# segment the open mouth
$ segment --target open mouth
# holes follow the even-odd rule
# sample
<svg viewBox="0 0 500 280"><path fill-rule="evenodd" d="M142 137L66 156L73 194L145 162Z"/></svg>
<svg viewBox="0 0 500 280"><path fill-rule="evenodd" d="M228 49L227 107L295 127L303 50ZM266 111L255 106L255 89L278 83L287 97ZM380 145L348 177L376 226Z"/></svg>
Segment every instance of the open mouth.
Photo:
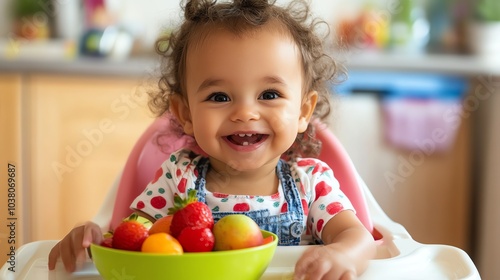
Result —
<svg viewBox="0 0 500 280"><path fill-rule="evenodd" d="M227 136L226 135L227 140L232 143L236 145L243 146L253 145L258 143L264 140L267 136L268 135L262 134L235 134Z"/></svg>

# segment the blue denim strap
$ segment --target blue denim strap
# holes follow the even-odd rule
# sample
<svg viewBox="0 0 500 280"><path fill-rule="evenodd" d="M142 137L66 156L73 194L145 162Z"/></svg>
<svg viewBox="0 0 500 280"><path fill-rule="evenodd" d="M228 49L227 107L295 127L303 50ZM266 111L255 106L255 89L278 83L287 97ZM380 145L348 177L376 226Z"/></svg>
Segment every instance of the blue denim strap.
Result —
<svg viewBox="0 0 500 280"><path fill-rule="evenodd" d="M302 234L304 230L304 221L305 217L300 196L292 176L289 165L285 161L280 160L276 168L277 175L281 183L285 200L287 204L287 212L276 215L271 215L268 209L259 210L252 210L245 212L216 212L212 213L216 222L223 217L230 214L243 214L248 216L258 223L261 229L273 232L279 236L279 245L299 245ZM208 158L201 158L196 167L198 177L195 182L195 187L199 201L206 203L206 181L205 179L210 166Z"/></svg>

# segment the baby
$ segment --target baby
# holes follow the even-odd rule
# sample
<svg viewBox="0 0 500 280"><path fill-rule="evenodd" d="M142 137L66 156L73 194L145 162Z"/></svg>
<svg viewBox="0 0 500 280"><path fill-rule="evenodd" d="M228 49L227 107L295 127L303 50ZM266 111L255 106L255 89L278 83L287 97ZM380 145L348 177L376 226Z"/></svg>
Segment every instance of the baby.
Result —
<svg viewBox="0 0 500 280"><path fill-rule="evenodd" d="M228 214L242 213L254 219L261 228L278 234L280 246L308 244L316 243L324 246L313 246L300 257L295 268L295 279L353 279L362 273L375 253L375 246L372 236L357 218L350 202L342 192L331 168L316 158L321 145L315 138L313 121L323 121L329 113L329 83L338 72L335 62L325 53L322 40L316 34L317 21L311 20L308 6L302 1L294 1L285 8L266 0L238 0L220 3L212 0L185 1L184 13L185 22L168 37L159 39L157 49L164 59L163 71L158 92L151 93L150 107L159 115L172 114L181 133L193 137L195 145L174 152L161 166L145 191L134 200L131 207L137 213L153 221L166 215L175 194L185 198L190 189L197 189L198 199L211 207L215 221ZM49 256L49 269L53 269L60 256L67 270L73 271L77 259L92 242L97 243L102 240L101 230L96 224L90 222L75 228L54 247Z"/></svg>

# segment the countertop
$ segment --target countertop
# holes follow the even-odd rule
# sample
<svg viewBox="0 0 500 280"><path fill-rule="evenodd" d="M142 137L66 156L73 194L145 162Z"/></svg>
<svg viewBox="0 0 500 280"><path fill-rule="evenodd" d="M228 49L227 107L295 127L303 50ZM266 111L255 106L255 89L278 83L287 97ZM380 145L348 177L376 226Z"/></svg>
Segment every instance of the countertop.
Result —
<svg viewBox="0 0 500 280"><path fill-rule="evenodd" d="M500 59L467 55L445 54L426 54L414 55L386 53L368 53L360 52L343 55L341 61L350 70L405 71L452 74L472 77L481 75L500 76ZM78 58L66 59L62 57L56 58L50 58L39 56L35 58L20 57L7 59L4 55L0 60L0 72L39 73L84 74L98 75L139 76L157 74L158 62L153 56L143 57L133 57L123 60L114 60L102 58Z"/></svg>
<svg viewBox="0 0 500 280"><path fill-rule="evenodd" d="M0 72L33 73L77 74L86 75L99 75L122 76L144 76L154 74L159 63L150 57L132 58L124 60L115 60L100 58L88 58L62 59L27 59L23 58L15 59L6 59L0 58Z"/></svg>
<svg viewBox="0 0 500 280"><path fill-rule="evenodd" d="M500 76L500 57L492 57L469 55L447 54L414 54L414 55L390 53L351 53L345 58L348 69L353 70L372 70L395 71L410 71L429 72L460 75L473 77L481 75Z"/></svg>

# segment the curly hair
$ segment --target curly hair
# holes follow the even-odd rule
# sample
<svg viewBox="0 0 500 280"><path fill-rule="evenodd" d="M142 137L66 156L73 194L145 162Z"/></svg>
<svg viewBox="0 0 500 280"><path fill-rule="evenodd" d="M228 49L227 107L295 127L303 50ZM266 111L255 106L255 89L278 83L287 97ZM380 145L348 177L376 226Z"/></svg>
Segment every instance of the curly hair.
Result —
<svg viewBox="0 0 500 280"><path fill-rule="evenodd" d="M334 81L336 76L344 70L327 54L324 45L324 39L319 36L318 30L321 24L328 26L324 21L312 18L310 8L304 0L295 0L285 7L280 7L272 0L237 0L219 3L215 0L193 0L181 2L184 13L184 20L178 29L158 39L156 43L156 51L161 57L161 75L158 90L150 93L149 108L159 117L169 110L169 95L174 94L179 94L186 97L185 82L187 48L216 27L225 29L236 35L255 30L269 23L275 24L289 34L301 53L304 77L303 91L308 92L314 90L318 92L318 101L311 121L318 120L324 122L330 113L330 82ZM298 134L294 143L284 155L288 158L296 156L313 157L319 154L321 144L315 137L314 125L309 124L305 132Z"/></svg>

